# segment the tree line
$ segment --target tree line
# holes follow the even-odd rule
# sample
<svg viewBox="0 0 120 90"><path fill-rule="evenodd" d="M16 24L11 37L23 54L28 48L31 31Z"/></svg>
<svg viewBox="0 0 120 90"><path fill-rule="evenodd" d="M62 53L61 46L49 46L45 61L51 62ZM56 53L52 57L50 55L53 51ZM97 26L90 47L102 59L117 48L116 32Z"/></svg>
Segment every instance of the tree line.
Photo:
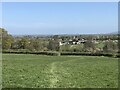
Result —
<svg viewBox="0 0 120 90"><path fill-rule="evenodd" d="M98 40L98 39L98 36L90 35L92 36L87 35L87 36L85 35L80 35L75 37L78 38L83 38L87 40L85 43L78 45L62 45L61 47L59 43L61 38L62 41L66 41L70 39L73 39L73 36L63 36L55 35L49 38L43 37L45 38L41 38L35 37L36 38L24 36L25 37L14 37L7 32L4 28L0 28L1 35L2 39L2 49L5 50L21 50L25 51L23 50L30 51L52 51L69 52L99 52L97 51L102 52L118 52L118 44L117 42L113 42L113 40L118 40L118 36L116 35L106 36L108 35L100 35ZM93 39L97 40L99 41L98 46L96 43L92 42ZM108 40L109 41L104 42L104 43L103 45L101 41L100 42L99 40ZM101 48L98 48L99 47Z"/></svg>

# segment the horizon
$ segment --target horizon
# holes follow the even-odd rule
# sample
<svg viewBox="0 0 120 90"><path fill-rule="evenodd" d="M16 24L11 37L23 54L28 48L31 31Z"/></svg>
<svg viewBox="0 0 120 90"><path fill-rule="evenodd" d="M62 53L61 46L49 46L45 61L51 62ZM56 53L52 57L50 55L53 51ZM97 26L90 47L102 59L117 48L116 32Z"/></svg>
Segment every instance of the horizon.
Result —
<svg viewBox="0 0 120 90"><path fill-rule="evenodd" d="M2 27L6 29L8 32L9 33L13 35L36 35L34 34L43 35L51 35L76 34L106 34L119 31L118 30L118 3L116 2L6 2L2 3Z"/></svg>
<svg viewBox="0 0 120 90"><path fill-rule="evenodd" d="M56 35L63 36L73 36L77 35L75 36L80 35L118 35L120 33L116 32L114 33L113 31L113 33L109 33L101 34L23 34L19 35L21 34L16 35L18 34L14 35L12 33L12 36L52 36ZM9 35L9 32L8 33Z"/></svg>

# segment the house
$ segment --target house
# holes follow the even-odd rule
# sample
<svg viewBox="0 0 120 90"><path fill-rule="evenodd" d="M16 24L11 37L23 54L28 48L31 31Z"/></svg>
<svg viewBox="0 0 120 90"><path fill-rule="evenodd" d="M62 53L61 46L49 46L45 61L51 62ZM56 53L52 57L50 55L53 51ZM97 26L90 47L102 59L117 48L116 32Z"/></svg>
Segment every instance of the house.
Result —
<svg viewBox="0 0 120 90"><path fill-rule="evenodd" d="M59 44L60 46L64 44L60 41Z"/></svg>

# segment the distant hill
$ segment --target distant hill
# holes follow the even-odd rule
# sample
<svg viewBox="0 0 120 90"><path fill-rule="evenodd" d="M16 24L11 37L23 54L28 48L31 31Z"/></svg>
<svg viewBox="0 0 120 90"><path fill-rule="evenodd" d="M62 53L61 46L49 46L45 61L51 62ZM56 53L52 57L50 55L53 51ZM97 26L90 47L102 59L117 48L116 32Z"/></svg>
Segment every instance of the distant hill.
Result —
<svg viewBox="0 0 120 90"><path fill-rule="evenodd" d="M111 34L120 34L120 31L115 31L117 32L108 33Z"/></svg>
<svg viewBox="0 0 120 90"><path fill-rule="evenodd" d="M117 35L119 33L120 35L120 31L118 32L117 30L116 32L106 33L102 34L104 33L98 34L58 34L56 35L63 36L71 36L84 35ZM31 35L13 35L13 37L25 37L23 36L32 37L40 37L42 38L47 37L51 37L55 35L53 34L47 34L49 35L45 34L47 35L42 34L44 35L40 34L33 35L35 34Z"/></svg>

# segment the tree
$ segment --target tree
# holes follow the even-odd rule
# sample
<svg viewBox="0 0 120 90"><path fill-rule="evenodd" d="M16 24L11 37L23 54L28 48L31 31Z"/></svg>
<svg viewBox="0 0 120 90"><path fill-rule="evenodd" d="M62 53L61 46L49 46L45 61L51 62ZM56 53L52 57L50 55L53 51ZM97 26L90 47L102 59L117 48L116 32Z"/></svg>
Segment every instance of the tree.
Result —
<svg viewBox="0 0 120 90"><path fill-rule="evenodd" d="M0 27L0 31L2 34L2 49L11 49L12 44L14 41L14 39L12 35L8 34L8 33L5 29L1 28Z"/></svg>
<svg viewBox="0 0 120 90"><path fill-rule="evenodd" d="M110 42L106 42L103 48L103 51L106 52L113 52L117 50L118 49L118 45L113 42L114 41L108 41Z"/></svg>
<svg viewBox="0 0 120 90"><path fill-rule="evenodd" d="M21 49L27 49L29 45L29 39L25 37L24 37L19 41L18 45L20 50Z"/></svg>
<svg viewBox="0 0 120 90"><path fill-rule="evenodd" d="M31 39L30 41L29 48L28 46L29 50L36 51L42 50L43 46L42 45L38 39Z"/></svg>
<svg viewBox="0 0 120 90"><path fill-rule="evenodd" d="M12 43L11 48L14 49L19 49L19 41L16 41Z"/></svg>
<svg viewBox="0 0 120 90"><path fill-rule="evenodd" d="M54 50L59 51L59 42L56 40L50 40L49 42L48 49L50 50Z"/></svg>
<svg viewBox="0 0 120 90"><path fill-rule="evenodd" d="M95 49L95 43L94 43L91 41L86 41L84 44L84 50L87 51L93 52Z"/></svg>

